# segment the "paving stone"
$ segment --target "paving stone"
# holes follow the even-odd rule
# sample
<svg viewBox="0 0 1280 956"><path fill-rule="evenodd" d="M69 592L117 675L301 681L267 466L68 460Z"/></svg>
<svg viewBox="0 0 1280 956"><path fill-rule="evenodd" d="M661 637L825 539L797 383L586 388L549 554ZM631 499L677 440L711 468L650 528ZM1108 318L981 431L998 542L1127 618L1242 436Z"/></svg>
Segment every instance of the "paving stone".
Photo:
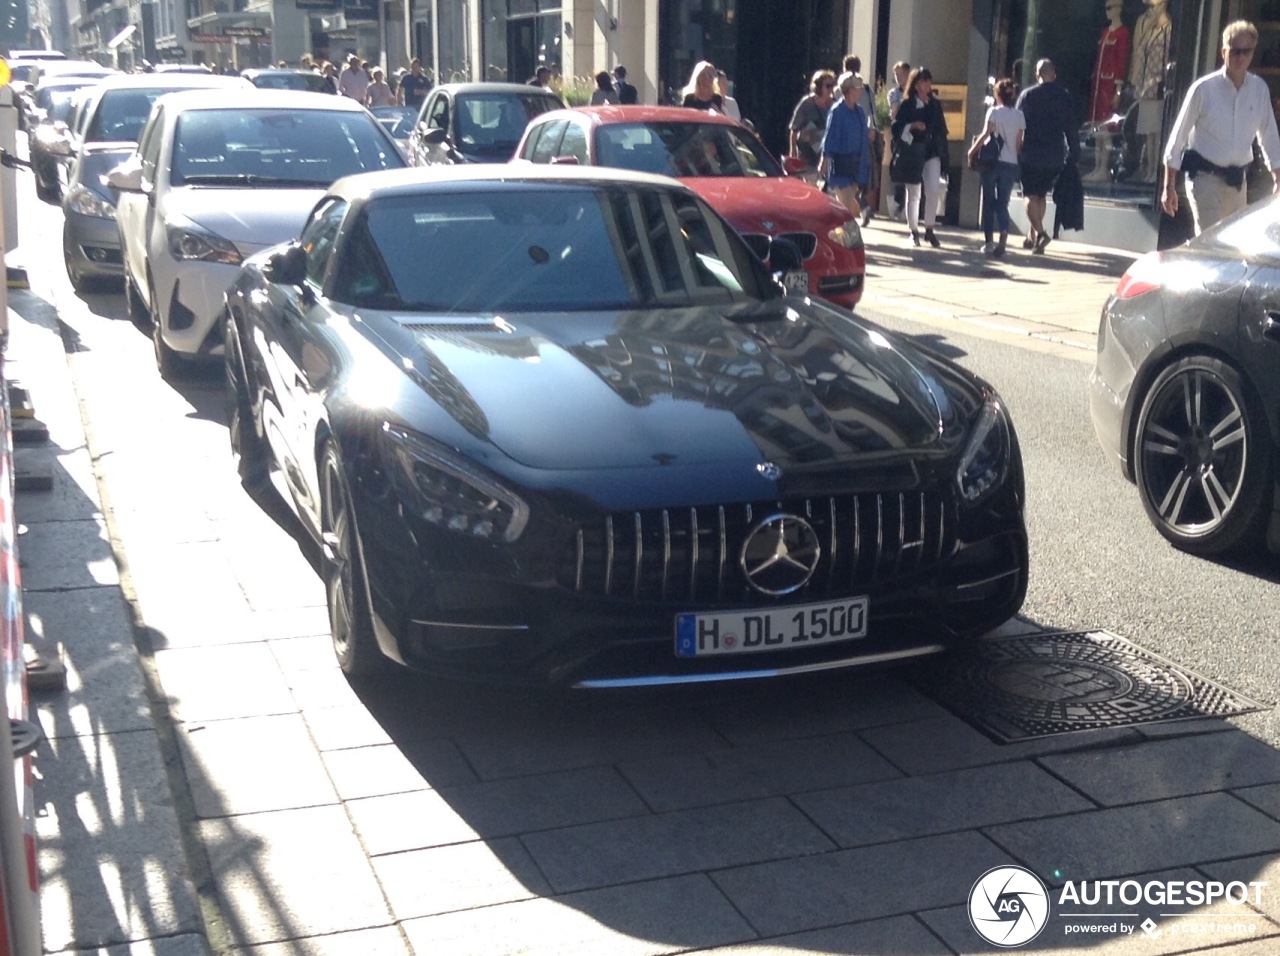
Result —
<svg viewBox="0 0 1280 956"><path fill-rule="evenodd" d="M45 521L92 520L101 518L102 510L92 464L87 448L80 446L65 447L50 443L43 446L14 448L14 468L46 468L53 480L52 487L46 490L18 491L14 498L14 517L18 523L29 527Z"/></svg>
<svg viewBox="0 0 1280 956"><path fill-rule="evenodd" d="M246 956L413 956L400 930L394 926L378 928L291 940L284 943L276 943L237 949L236 953Z"/></svg>
<svg viewBox="0 0 1280 956"><path fill-rule="evenodd" d="M924 835L1093 809L1094 805L1029 761L1024 761L791 796L793 801L826 833L840 845L848 847L905 839Z"/></svg>
<svg viewBox="0 0 1280 956"><path fill-rule="evenodd" d="M855 735L843 734L766 743L703 754L621 764L621 770L651 807L660 812L900 777L900 772Z"/></svg>
<svg viewBox="0 0 1280 956"><path fill-rule="evenodd" d="M1009 762L1043 754L1102 746L1141 739L1132 729L1126 728L1081 732L1008 744L998 744L957 718L949 716L869 729L860 735L896 766L911 775L933 773L1002 762Z"/></svg>
<svg viewBox="0 0 1280 956"><path fill-rule="evenodd" d="M1233 791L1235 795L1273 818L1280 820L1280 783L1260 786L1251 787Z"/></svg>
<svg viewBox="0 0 1280 956"><path fill-rule="evenodd" d="M1042 765L1099 803L1111 806L1280 781L1280 753L1245 733L1235 731L1228 733L1216 733L1166 740L1148 740L1139 745L1121 747L1099 751L1041 757Z"/></svg>
<svg viewBox="0 0 1280 956"><path fill-rule="evenodd" d="M82 520L48 521L30 525L27 532L18 538L17 547L23 591L54 591L120 585L119 571L110 544L104 520L100 517Z"/></svg>
<svg viewBox="0 0 1280 956"><path fill-rule="evenodd" d="M1273 920L1280 920L1280 854L1264 854L1223 862L1202 864L1198 868L1212 878L1225 883L1239 881L1246 884L1261 881L1269 885L1256 890L1260 899L1254 904L1254 888L1250 890L1250 904L1260 910Z"/></svg>
<svg viewBox="0 0 1280 956"><path fill-rule="evenodd" d="M850 924L742 943L716 947L697 951L718 956L827 956L831 954L874 954L878 956L951 956L950 952L932 933L913 917L900 916Z"/></svg>
<svg viewBox="0 0 1280 956"><path fill-rule="evenodd" d="M362 698L334 661L330 667L299 670L285 672L285 680L299 709L312 710L327 707L363 706Z"/></svg>
<svg viewBox="0 0 1280 956"><path fill-rule="evenodd" d="M326 708L303 709L302 713L318 747L322 752L392 743L391 738L377 718L362 704Z"/></svg>
<svg viewBox="0 0 1280 956"><path fill-rule="evenodd" d="M296 713L299 709L275 660L265 642L162 650L153 655L154 664L171 711L176 721L199 722L231 718Z"/></svg>
<svg viewBox="0 0 1280 956"><path fill-rule="evenodd" d="M97 948L150 937L203 932L194 888L187 878L180 830L155 732L147 730L57 739L41 744L35 761L40 773L35 786L37 846L43 940L45 951Z"/></svg>
<svg viewBox="0 0 1280 956"><path fill-rule="evenodd" d="M524 844L558 893L736 865L798 854L820 853L831 848L832 843L785 799L777 798L614 821L525 835Z"/></svg>
<svg viewBox="0 0 1280 956"><path fill-rule="evenodd" d="M131 943L93 949L94 956L207 956L209 948L204 935L184 934L179 936L151 938ZM45 956L85 956L86 951L77 949L60 951Z"/></svg>
<svg viewBox="0 0 1280 956"><path fill-rule="evenodd" d="M323 752L322 756L340 799L350 800L474 782L477 778L452 742L445 740L425 740Z"/></svg>
<svg viewBox="0 0 1280 956"><path fill-rule="evenodd" d="M372 858L372 863L397 921L550 895L551 889L526 851L516 839L500 839L486 842L475 842L408 852Z"/></svg>
<svg viewBox="0 0 1280 956"><path fill-rule="evenodd" d="M1215 793L1184 797L1042 820L991 827L983 831L1048 882L1101 878L1099 874L1117 876L1271 851L1280 850L1280 824L1228 794ZM1050 878L1056 871L1061 873L1061 878Z"/></svg>
<svg viewBox="0 0 1280 956"><path fill-rule="evenodd" d="M66 689L48 692L31 691L31 706L46 736L52 737L150 729L154 722L132 635L132 623L127 606L118 588L89 588L58 592L27 591L23 593L24 632L28 642L61 642L66 673Z"/></svg>
<svg viewBox="0 0 1280 956"><path fill-rule="evenodd" d="M752 937L754 933L705 876L693 875L626 886L587 891L549 899L530 900L406 921L402 926L417 952L437 956L492 956L499 953L518 953L530 956L651 956Z"/></svg>
<svg viewBox="0 0 1280 956"><path fill-rule="evenodd" d="M712 874L712 878L743 916L764 936L773 936L959 904L966 901L972 882L991 867L1012 862L1007 854L976 832L966 832L807 856L735 868Z"/></svg>
<svg viewBox="0 0 1280 956"><path fill-rule="evenodd" d="M178 725L177 737L198 817L205 818L332 804L339 800L300 714Z"/></svg>
<svg viewBox="0 0 1280 956"><path fill-rule="evenodd" d="M462 815L438 792L428 789L419 789L411 792L346 801L346 807L360 839L369 854L374 857L420 849L469 843L479 840L480 835Z"/></svg>
<svg viewBox="0 0 1280 956"><path fill-rule="evenodd" d="M333 805L200 821L197 831L208 855L214 889L231 933L242 945L273 942L390 925L391 920L383 894L342 807Z"/></svg>
<svg viewBox="0 0 1280 956"><path fill-rule="evenodd" d="M282 671L287 675L295 671L310 670L328 670L337 668L331 638L326 632L324 635L275 638L260 632L260 636L265 638Z"/></svg>

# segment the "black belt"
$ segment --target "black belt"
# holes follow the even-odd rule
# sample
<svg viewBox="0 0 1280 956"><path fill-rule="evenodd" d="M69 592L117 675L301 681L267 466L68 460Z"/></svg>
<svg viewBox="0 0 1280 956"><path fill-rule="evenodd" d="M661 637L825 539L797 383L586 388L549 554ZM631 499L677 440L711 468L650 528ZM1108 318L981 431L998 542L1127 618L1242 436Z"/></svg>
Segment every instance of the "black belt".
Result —
<svg viewBox="0 0 1280 956"><path fill-rule="evenodd" d="M1193 179L1201 172L1207 172L1221 178L1230 187L1238 189L1243 186L1247 165L1237 166L1220 166L1209 161L1196 151L1188 148L1184 153L1183 158L1182 169L1189 178Z"/></svg>

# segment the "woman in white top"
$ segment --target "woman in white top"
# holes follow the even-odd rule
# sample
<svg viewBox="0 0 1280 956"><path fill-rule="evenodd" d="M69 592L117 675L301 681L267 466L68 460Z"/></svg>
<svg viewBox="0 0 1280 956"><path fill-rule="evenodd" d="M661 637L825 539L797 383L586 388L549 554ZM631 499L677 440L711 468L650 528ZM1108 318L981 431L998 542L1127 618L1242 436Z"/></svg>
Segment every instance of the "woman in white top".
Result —
<svg viewBox="0 0 1280 956"><path fill-rule="evenodd" d="M383 70L375 67L372 72L372 81L369 85L366 92L366 105L372 107L395 105L396 98L394 93L385 81Z"/></svg>
<svg viewBox="0 0 1280 956"><path fill-rule="evenodd" d="M983 145L996 138L1000 145L998 157L994 163L985 164L981 170L982 208L982 224L985 238L983 252L998 257L1005 253L1010 223L1008 206L1013 186L1019 175L1018 157L1022 149L1026 124L1024 114L1013 106L1016 100L1016 89L1012 79L1004 78L997 82L994 89L996 104L987 111L983 133L976 138L968 153L968 164L971 169L978 168L978 155ZM993 228L998 222L1000 234L998 243L993 244Z"/></svg>

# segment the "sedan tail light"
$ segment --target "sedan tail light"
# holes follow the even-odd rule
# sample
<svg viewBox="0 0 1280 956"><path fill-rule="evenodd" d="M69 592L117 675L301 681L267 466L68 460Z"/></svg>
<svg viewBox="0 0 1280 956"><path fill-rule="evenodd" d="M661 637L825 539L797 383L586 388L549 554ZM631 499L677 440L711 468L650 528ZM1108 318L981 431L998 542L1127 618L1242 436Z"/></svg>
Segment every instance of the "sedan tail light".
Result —
<svg viewBox="0 0 1280 956"><path fill-rule="evenodd" d="M1122 276L1113 295L1120 299L1128 299L1157 290L1161 287L1160 269L1162 256L1160 252L1152 252L1138 258Z"/></svg>

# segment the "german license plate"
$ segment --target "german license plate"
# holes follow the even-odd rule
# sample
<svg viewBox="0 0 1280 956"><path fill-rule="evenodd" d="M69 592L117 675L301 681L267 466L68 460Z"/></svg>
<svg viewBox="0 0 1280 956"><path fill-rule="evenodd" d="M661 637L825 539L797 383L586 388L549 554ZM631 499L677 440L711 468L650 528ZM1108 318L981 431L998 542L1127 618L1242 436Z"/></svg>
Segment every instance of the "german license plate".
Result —
<svg viewBox="0 0 1280 956"><path fill-rule="evenodd" d="M809 291L809 275L806 271L800 270L785 272L784 281L785 287L789 290L804 292Z"/></svg>
<svg viewBox="0 0 1280 956"><path fill-rule="evenodd" d="M815 646L866 637L868 597L860 596L839 601L763 609L712 613L684 613L676 616L676 657L690 657L747 653Z"/></svg>

